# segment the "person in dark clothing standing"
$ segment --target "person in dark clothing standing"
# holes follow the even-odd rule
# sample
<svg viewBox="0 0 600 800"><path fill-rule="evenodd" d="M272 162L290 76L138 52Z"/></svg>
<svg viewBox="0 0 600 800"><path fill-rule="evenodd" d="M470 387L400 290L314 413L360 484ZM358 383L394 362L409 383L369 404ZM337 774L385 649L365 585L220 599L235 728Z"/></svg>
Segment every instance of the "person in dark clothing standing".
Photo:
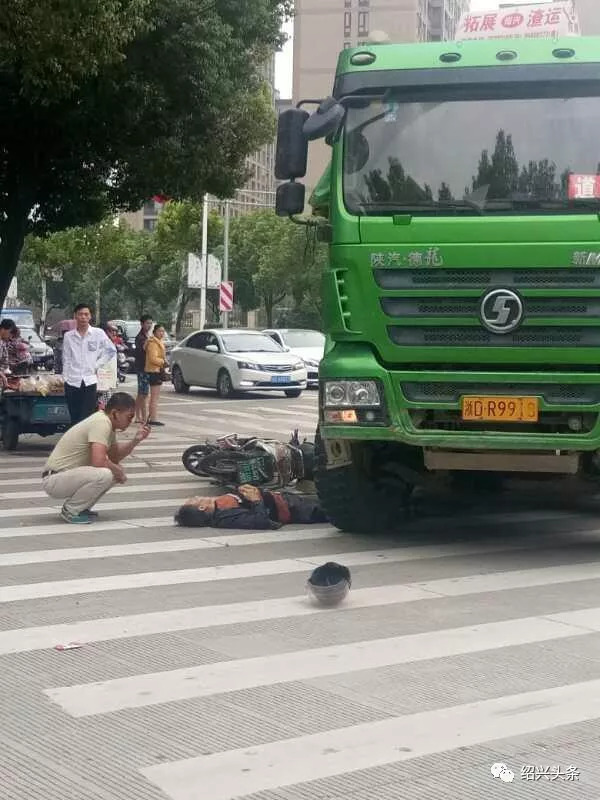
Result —
<svg viewBox="0 0 600 800"><path fill-rule="evenodd" d="M80 304L73 310L76 326L64 334L62 357L62 371L65 388L65 397L73 426L92 415L97 409L97 371L116 356L116 349L103 330L90 325L91 311L87 304Z"/></svg>
<svg viewBox="0 0 600 800"><path fill-rule="evenodd" d="M238 487L236 491L216 497L192 497L175 514L175 522L182 527L211 527L225 529L260 530L278 529L287 524L310 524L327 523L328 519L316 501L290 492L262 490L252 485L245 484Z"/></svg>
<svg viewBox="0 0 600 800"><path fill-rule="evenodd" d="M145 423L148 417L148 400L150 392L150 386L148 376L145 370L145 362L146 356L145 351L147 342L153 325L153 321L151 315L143 315L140 320L141 326L140 330L135 338L135 368L137 375L138 392L136 399L136 423Z"/></svg>

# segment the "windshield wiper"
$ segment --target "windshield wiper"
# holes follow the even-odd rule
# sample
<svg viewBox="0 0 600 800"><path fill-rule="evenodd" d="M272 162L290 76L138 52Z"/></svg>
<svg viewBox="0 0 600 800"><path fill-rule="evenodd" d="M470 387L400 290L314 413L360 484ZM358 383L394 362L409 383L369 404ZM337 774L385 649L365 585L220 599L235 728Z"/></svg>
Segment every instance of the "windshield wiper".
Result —
<svg viewBox="0 0 600 800"><path fill-rule="evenodd" d="M485 215L485 206L478 202L467 198L460 201L422 201L412 204L405 204L394 201L381 201L365 203L360 203L359 205L363 212L372 209L393 209L397 214L407 213L429 209L434 209L473 210L480 215Z"/></svg>

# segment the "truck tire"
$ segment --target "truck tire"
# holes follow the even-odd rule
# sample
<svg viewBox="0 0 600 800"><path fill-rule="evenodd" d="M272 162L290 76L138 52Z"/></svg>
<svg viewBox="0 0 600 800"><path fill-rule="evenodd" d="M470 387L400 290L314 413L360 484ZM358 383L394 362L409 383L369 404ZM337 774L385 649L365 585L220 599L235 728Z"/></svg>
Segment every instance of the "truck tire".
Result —
<svg viewBox="0 0 600 800"><path fill-rule="evenodd" d="M356 443L352 445L352 464L328 470L326 449L318 429L315 438L315 484L322 507L332 524L344 532L367 534L386 534L401 530L408 515L410 499L414 485L398 476L380 469L381 463L375 450L370 450L370 443Z"/></svg>
<svg viewBox="0 0 600 800"><path fill-rule="evenodd" d="M8 451L13 451L17 449L20 431L18 421L12 418L6 418L2 426L2 440L4 449Z"/></svg>

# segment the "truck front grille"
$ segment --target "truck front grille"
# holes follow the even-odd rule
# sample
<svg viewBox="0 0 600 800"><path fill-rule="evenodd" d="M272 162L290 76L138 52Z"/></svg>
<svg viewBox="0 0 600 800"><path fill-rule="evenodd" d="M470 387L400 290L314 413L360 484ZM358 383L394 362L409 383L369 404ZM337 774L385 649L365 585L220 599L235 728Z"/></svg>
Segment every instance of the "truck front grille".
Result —
<svg viewBox="0 0 600 800"><path fill-rule="evenodd" d="M374 269L375 281L380 288L387 290L414 289L430 289L439 286L450 289L487 289L497 286L516 289L534 288L539 289L577 289L583 287L600 289L600 270L593 268L570 268L550 269L542 268L528 269L508 268L486 269L478 268L461 270L440 268L424 269Z"/></svg>
<svg viewBox="0 0 600 800"><path fill-rule="evenodd" d="M478 315L480 301L479 297L465 298L406 298L386 297L380 299L382 309L388 317L401 318L416 317L426 314L430 316L443 317L464 316L472 317ZM551 317L555 315L600 318L600 298L532 298L525 301L526 316L530 318Z"/></svg>
<svg viewBox="0 0 600 800"><path fill-rule="evenodd" d="M388 326L388 333L392 341L397 345L418 347L430 346L443 347L449 346L478 347L482 346L498 348L517 347L600 347L600 327L564 328L534 327L521 329L509 334L501 335L493 334L482 328L461 326L453 327L402 327Z"/></svg>
<svg viewBox="0 0 600 800"><path fill-rule="evenodd" d="M467 395L541 396L547 405L595 405L600 403L600 384L524 384L507 383L427 382L403 382L400 387L404 396L409 402L457 404L461 397Z"/></svg>
<svg viewBox="0 0 600 800"><path fill-rule="evenodd" d="M397 269L373 269L375 283L388 294L380 296L381 308L387 320L387 332L390 340L397 346L419 348L475 347L500 349L513 348L585 348L600 347L600 297L590 297L589 290L600 290L600 271L599 267L579 268L559 268ZM520 327L508 334L489 333L480 322L480 310L482 295L493 288L515 289L523 300L524 314ZM577 293L574 297L565 296L565 289ZM541 290L547 292L546 296L531 296ZM455 296L447 296L451 290Z"/></svg>

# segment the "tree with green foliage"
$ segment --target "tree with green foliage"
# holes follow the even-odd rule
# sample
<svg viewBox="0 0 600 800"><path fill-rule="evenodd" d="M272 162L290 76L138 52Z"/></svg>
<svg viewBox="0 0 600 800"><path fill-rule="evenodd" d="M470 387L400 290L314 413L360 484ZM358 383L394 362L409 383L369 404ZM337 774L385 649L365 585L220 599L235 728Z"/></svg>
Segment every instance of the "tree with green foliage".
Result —
<svg viewBox="0 0 600 800"><path fill-rule="evenodd" d="M472 181L472 191L475 192L479 188L488 187L487 198L492 199L503 199L510 198L513 193L517 191L519 178L519 166L511 135L507 135L503 129L497 133L495 148L491 159L487 150L482 151L477 174Z"/></svg>
<svg viewBox="0 0 600 800"><path fill-rule="evenodd" d="M288 220L277 216L271 209L241 216L232 221L230 239L230 273L235 286L237 300L245 310L258 307L262 303L266 313L268 325L272 325L275 307L287 296L291 296L299 308L307 297L316 309L320 308L321 273L326 260L326 247L316 243L311 237L311 231Z"/></svg>
<svg viewBox="0 0 600 800"><path fill-rule="evenodd" d="M115 311L121 313L128 302L135 307L136 315L150 301L162 300L152 285L159 271L151 256L153 238L149 233L132 231L126 224L115 226L111 218L96 225L69 229L42 237L29 236L25 243L17 272L21 297L28 303L42 305L42 279L46 279L49 292L47 311L52 307L71 306L83 300L92 304L97 322L103 321ZM60 281L53 280L60 275Z"/></svg>
<svg viewBox="0 0 600 800"><path fill-rule="evenodd" d="M188 302L195 296L199 294L199 290L189 289L187 283L187 262L189 253L201 255L202 249L202 221L203 211L202 204L189 201L167 203L158 220L152 256L154 263L159 267L154 286L161 295L175 301L173 307L172 326L175 331L180 329L184 310ZM208 214L207 232L208 252L213 253L222 249L223 233L223 222L219 214L213 211ZM214 298L210 298L215 308Z"/></svg>
<svg viewBox="0 0 600 800"><path fill-rule="evenodd" d="M281 20L291 12L292 0L92 0L54 0L51 10L44 0L12 0L3 7L0 34L0 304L4 299L28 233L40 234L100 222L111 209L134 210L154 194L199 200L205 191L226 198L247 180L246 158L274 136L275 118L260 71L275 47L281 45Z"/></svg>

